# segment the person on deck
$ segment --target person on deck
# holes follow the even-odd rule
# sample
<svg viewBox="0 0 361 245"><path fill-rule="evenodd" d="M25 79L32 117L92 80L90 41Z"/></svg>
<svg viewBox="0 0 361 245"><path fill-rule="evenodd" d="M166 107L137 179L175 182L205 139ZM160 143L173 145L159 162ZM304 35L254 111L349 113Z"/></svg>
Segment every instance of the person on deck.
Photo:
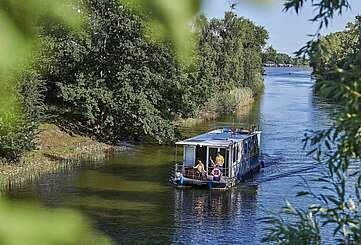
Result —
<svg viewBox="0 0 361 245"><path fill-rule="evenodd" d="M202 177L205 176L206 172L204 166L204 165L201 160L198 160L197 163L197 165L192 168L196 169L196 174L197 172L198 177Z"/></svg>
<svg viewBox="0 0 361 245"><path fill-rule="evenodd" d="M218 152L216 157L215 158L215 162L211 159L213 158L210 158L211 162L214 165L212 166L217 166L221 168L223 167L224 163L224 157L219 153L221 152Z"/></svg>

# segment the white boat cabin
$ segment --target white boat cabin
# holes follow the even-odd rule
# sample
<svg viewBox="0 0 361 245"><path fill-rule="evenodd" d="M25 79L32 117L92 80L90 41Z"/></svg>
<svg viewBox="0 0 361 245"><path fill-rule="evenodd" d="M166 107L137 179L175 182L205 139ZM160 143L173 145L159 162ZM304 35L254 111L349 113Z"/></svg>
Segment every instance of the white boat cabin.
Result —
<svg viewBox="0 0 361 245"><path fill-rule="evenodd" d="M182 173L184 177L191 178L187 173L187 169L191 169L195 166L197 161L200 160L204 165L207 175L211 175L213 165L210 158L214 161L218 152L224 157L224 164L222 168L223 177L227 179L241 178L246 173L259 166L259 160L258 160L260 145L260 139L261 131L250 131L239 129L224 128L211 131L182 141L176 142L176 146L183 146L183 152Z"/></svg>

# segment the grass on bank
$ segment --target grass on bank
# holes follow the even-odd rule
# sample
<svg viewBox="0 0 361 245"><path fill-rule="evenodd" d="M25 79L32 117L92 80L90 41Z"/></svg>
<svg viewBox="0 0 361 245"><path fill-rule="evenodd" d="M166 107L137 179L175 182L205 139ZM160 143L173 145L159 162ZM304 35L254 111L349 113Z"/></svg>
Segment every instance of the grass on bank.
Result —
<svg viewBox="0 0 361 245"><path fill-rule="evenodd" d="M42 124L39 129L40 133L36 141L37 149L29 152L20 158L20 161L16 163L11 163L0 160L0 188L9 185L18 184L37 177L43 174L56 172L60 168L64 168L72 166L81 159L90 159L94 160L104 158L113 150L113 146L98 142L88 137L77 135L71 135L65 132L55 125L51 124Z"/></svg>
<svg viewBox="0 0 361 245"><path fill-rule="evenodd" d="M201 107L193 114L197 116L195 117L182 120L176 123L185 126L191 126L200 123L204 121L215 119L225 115L233 113L237 114L239 113L243 113L243 108L251 104L254 100L254 96L253 92L250 88L246 87L241 87L243 88L238 88L218 94L211 98Z"/></svg>

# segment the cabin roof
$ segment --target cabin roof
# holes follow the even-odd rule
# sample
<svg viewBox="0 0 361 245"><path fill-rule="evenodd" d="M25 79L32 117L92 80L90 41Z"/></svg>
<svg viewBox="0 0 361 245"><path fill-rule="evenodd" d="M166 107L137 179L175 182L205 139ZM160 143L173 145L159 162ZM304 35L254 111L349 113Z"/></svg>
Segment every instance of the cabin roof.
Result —
<svg viewBox="0 0 361 245"><path fill-rule="evenodd" d="M176 142L177 145L195 145L208 146L223 147L227 147L233 144L234 143L240 142L260 132L261 131L257 131L249 133L248 131L238 131L240 130L235 131L235 132L227 128L223 128L225 129L218 129L205 133L196 136L188 139Z"/></svg>

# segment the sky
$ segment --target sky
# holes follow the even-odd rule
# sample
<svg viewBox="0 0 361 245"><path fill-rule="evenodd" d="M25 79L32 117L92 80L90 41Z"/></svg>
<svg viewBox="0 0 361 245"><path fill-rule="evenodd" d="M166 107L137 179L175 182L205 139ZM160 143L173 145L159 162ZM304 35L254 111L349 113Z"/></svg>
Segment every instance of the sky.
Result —
<svg viewBox="0 0 361 245"><path fill-rule="evenodd" d="M255 22L257 25L264 26L269 32L270 37L268 41L268 45L271 45L280 52L286 53L291 55L303 46L307 41L311 39L308 35L313 33L317 30L318 24L310 22L309 19L315 16L314 11L308 4L304 7L299 15L298 15L292 10L288 12L283 12L283 1L279 0L275 0L267 1L270 3L256 4L251 0L240 0L238 5L235 10L238 15L243 16ZM327 28L324 28L321 34L327 34L329 33L343 30L346 24L347 23L354 20L356 15L361 14L361 0L349 0L352 9L347 11L340 16L336 15ZM205 0L202 7L202 12L210 18L221 18L224 16L224 12L230 10L230 5L228 0Z"/></svg>

